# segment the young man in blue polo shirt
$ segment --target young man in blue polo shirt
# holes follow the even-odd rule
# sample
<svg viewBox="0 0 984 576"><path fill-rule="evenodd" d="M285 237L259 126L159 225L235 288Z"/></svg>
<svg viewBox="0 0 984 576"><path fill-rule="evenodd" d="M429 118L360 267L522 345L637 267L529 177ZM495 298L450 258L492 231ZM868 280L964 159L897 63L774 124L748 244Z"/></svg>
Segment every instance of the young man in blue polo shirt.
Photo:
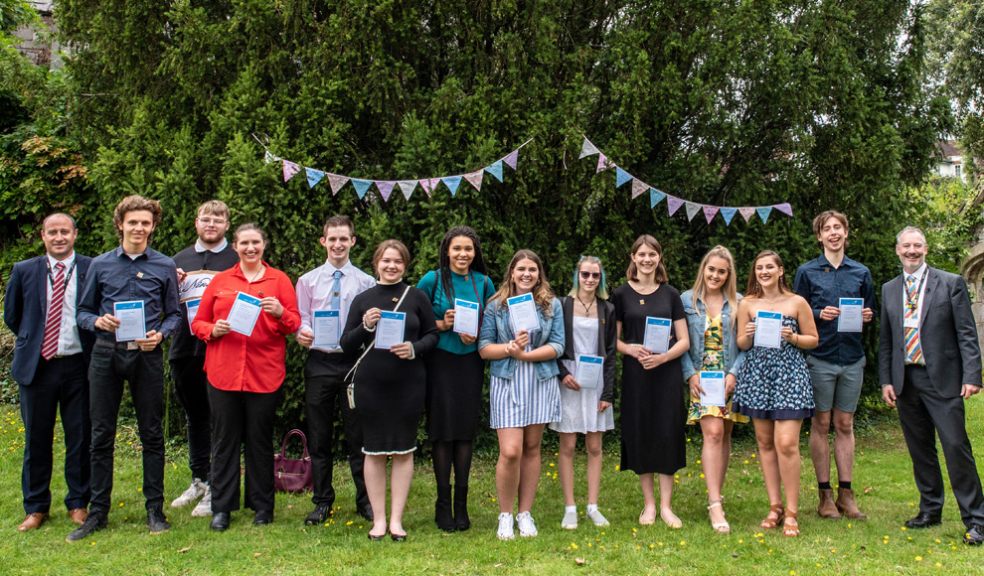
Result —
<svg viewBox="0 0 984 576"><path fill-rule="evenodd" d="M814 391L816 411L811 424L810 447L819 489L818 514L824 518L838 518L844 516L855 519L866 518L857 506L851 486L855 444L853 428L854 416L862 390L864 369L866 361L859 327L850 327L848 322L841 322L842 298L859 299L863 302L861 316L863 325L871 322L875 306L873 282L869 268L845 256L849 230L847 215L828 209L813 220L813 229L822 247L822 255L798 267L794 282L794 290L809 302L813 310L820 338L819 345L809 353L808 360ZM830 480L830 453L828 434L832 422L835 430L834 455L838 476L838 496L834 501Z"/></svg>

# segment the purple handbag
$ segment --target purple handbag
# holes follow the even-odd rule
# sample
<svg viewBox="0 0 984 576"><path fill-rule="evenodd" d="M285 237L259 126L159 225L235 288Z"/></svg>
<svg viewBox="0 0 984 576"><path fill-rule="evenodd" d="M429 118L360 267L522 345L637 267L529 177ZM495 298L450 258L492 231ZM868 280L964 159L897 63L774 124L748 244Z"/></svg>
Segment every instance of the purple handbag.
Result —
<svg viewBox="0 0 984 576"><path fill-rule="evenodd" d="M275 490L279 492L296 493L309 492L313 490L313 478L312 463L309 453L305 434L300 429L293 429L285 434L280 452L274 455L274 482ZM287 444L292 436L299 436L303 449L302 458L298 459L288 458L286 452Z"/></svg>

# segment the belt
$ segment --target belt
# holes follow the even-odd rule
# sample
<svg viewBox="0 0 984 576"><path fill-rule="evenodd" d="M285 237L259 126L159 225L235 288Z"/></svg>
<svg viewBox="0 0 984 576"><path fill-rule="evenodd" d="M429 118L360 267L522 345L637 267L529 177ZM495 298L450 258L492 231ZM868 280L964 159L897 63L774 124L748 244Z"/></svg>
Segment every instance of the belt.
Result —
<svg viewBox="0 0 984 576"><path fill-rule="evenodd" d="M70 360L77 359L82 357L82 352L68 355L56 355L47 360L41 359L50 363L59 360Z"/></svg>
<svg viewBox="0 0 984 576"><path fill-rule="evenodd" d="M128 342L116 342L103 339L96 340L95 346L106 348L112 348L118 350L139 350L139 346L137 343L132 341Z"/></svg>
<svg viewBox="0 0 984 576"><path fill-rule="evenodd" d="M352 363L350 358L340 349L335 352L325 352L321 350L311 349L310 351L310 355L315 358L322 361L336 363Z"/></svg>

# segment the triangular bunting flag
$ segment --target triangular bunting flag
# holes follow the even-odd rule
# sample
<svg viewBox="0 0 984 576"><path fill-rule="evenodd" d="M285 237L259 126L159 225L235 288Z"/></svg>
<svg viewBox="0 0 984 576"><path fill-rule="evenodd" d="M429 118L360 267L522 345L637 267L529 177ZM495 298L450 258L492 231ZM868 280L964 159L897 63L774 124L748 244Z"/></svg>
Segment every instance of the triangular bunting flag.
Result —
<svg viewBox="0 0 984 576"><path fill-rule="evenodd" d="M738 209L739 213L741 214L746 222L747 223L751 217L755 212L755 207L742 207Z"/></svg>
<svg viewBox="0 0 984 576"><path fill-rule="evenodd" d="M368 190L372 186L373 182L369 180L357 179L352 179L351 181L360 200L364 198Z"/></svg>
<svg viewBox="0 0 984 576"><path fill-rule="evenodd" d="M376 181L375 183L378 190L384 201L388 201L389 198L392 192L393 188L396 183L395 181Z"/></svg>
<svg viewBox="0 0 984 576"><path fill-rule="evenodd" d="M349 179L347 176L338 175L329 173L328 176L329 184L331 188L333 195L337 195L340 189L348 183Z"/></svg>
<svg viewBox="0 0 984 576"><path fill-rule="evenodd" d="M460 185L462 178L461 176L449 176L447 177L441 178L441 180L449 190L453 198L454 197Z"/></svg>
<svg viewBox="0 0 984 576"><path fill-rule="evenodd" d="M466 180L478 191L480 191L482 183L484 176L484 170L480 170L475 172L463 175Z"/></svg>
<svg viewBox="0 0 984 576"><path fill-rule="evenodd" d="M672 196L667 196L667 200L668 214L672 217L678 209L682 206L684 202L682 199Z"/></svg>
<svg viewBox="0 0 984 576"><path fill-rule="evenodd" d="M621 168L616 166L616 188L620 187L634 178L626 171Z"/></svg>
<svg viewBox="0 0 984 576"><path fill-rule="evenodd" d="M614 166L607 158L604 153L599 153L599 157L596 169L596 174L606 170L610 169Z"/></svg>
<svg viewBox="0 0 984 576"><path fill-rule="evenodd" d="M692 221L695 215L700 211L701 205L690 201L685 201L685 208L688 220L688 221Z"/></svg>
<svg viewBox="0 0 984 576"><path fill-rule="evenodd" d="M790 203L782 203L774 205L772 207L786 215L791 217L793 215L793 211Z"/></svg>
<svg viewBox="0 0 984 576"><path fill-rule="evenodd" d="M513 151L505 157L503 158L503 162L512 169L516 171L519 153L519 149Z"/></svg>
<svg viewBox="0 0 984 576"><path fill-rule="evenodd" d="M649 189L649 185L642 181L638 179L634 179L632 186L631 198L634 199L641 195Z"/></svg>
<svg viewBox="0 0 984 576"><path fill-rule="evenodd" d="M283 169L282 167L284 183L288 181L300 171L301 167L297 164L288 160L283 160Z"/></svg>
<svg viewBox="0 0 984 576"><path fill-rule="evenodd" d="M312 188L320 182L324 178L325 174L324 172L313 168L305 167L306 174L306 178L310 188Z"/></svg>
<svg viewBox="0 0 984 576"><path fill-rule="evenodd" d="M720 207L705 205L703 207L703 211L708 224L710 224L718 212Z"/></svg>
<svg viewBox="0 0 984 576"><path fill-rule="evenodd" d="M756 209L758 215L765 224L766 224L772 210L772 206L768 207L760 207Z"/></svg>
<svg viewBox="0 0 984 576"><path fill-rule="evenodd" d="M413 180L407 181L398 181L397 184L406 200L409 200L411 196L413 191L417 185L417 181Z"/></svg>
<svg viewBox="0 0 984 576"><path fill-rule="evenodd" d="M269 164L282 160L273 154L268 150L266 150L264 155L264 159L265 163Z"/></svg>
<svg viewBox="0 0 984 576"><path fill-rule="evenodd" d="M654 188L650 188L650 202L651 208L655 208L656 205L664 199L666 198L666 194L661 191Z"/></svg>
<svg viewBox="0 0 984 576"><path fill-rule="evenodd" d="M485 168L485 171L489 173L495 177L500 183L503 182L503 164L502 160L499 160L490 165Z"/></svg>
<svg viewBox="0 0 984 576"><path fill-rule="evenodd" d="M599 153L598 148L586 138L584 138L581 151L579 157L581 159Z"/></svg>
<svg viewBox="0 0 984 576"><path fill-rule="evenodd" d="M737 208L729 207L721 207L720 211L726 223L726 225L730 225L730 223L737 212Z"/></svg>

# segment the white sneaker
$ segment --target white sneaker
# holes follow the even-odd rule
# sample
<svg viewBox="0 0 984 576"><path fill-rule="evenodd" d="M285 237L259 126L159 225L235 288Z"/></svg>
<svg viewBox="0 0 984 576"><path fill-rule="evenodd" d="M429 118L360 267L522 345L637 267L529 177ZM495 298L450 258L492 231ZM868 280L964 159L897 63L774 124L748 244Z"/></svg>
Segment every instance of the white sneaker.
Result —
<svg viewBox="0 0 984 576"><path fill-rule="evenodd" d="M202 498L193 510L191 514L192 517L207 517L212 515L211 502L212 498L211 493L210 486L206 484L206 491Z"/></svg>
<svg viewBox="0 0 984 576"><path fill-rule="evenodd" d="M207 485L201 480L195 477L188 488L178 497L171 502L171 507L178 508L186 506L199 499L206 493Z"/></svg>
<svg viewBox="0 0 984 576"><path fill-rule="evenodd" d="M561 522L561 528L568 530L575 530L578 526L578 519L576 510L569 510L571 511L566 511Z"/></svg>
<svg viewBox="0 0 984 576"><path fill-rule="evenodd" d="M593 509L588 509L587 516L591 519L595 526L600 527L607 527L610 525L608 520L603 516L599 509L595 508Z"/></svg>
<svg viewBox="0 0 984 576"><path fill-rule="evenodd" d="M512 513L499 513L498 522L497 536L500 541L512 540L515 538L514 529L514 521Z"/></svg>
<svg viewBox="0 0 984 576"><path fill-rule="evenodd" d="M533 518L530 512L522 512L515 517L519 527L520 536L525 538L534 537L538 534Z"/></svg>

